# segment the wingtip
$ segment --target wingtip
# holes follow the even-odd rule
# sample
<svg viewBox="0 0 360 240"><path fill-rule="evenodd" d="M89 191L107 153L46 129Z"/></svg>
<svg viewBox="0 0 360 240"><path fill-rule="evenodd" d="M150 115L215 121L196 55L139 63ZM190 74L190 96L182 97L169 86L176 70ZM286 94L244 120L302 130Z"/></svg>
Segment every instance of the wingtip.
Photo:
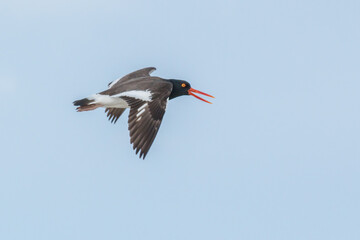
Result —
<svg viewBox="0 0 360 240"><path fill-rule="evenodd" d="M139 159L144 158L141 160L145 160L146 154L147 153L145 153L141 151L140 150ZM137 155L137 152L136 153Z"/></svg>
<svg viewBox="0 0 360 240"><path fill-rule="evenodd" d="M149 67L150 71L149 70L149 75L153 72L157 70L155 67Z"/></svg>

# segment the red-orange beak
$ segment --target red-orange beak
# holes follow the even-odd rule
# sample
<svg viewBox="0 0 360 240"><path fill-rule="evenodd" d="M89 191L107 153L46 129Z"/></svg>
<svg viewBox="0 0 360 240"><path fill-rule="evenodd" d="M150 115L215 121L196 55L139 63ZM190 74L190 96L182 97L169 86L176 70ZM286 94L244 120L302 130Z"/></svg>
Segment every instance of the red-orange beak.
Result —
<svg viewBox="0 0 360 240"><path fill-rule="evenodd" d="M214 97L210 95L194 89L192 88L191 87L188 91L188 94L193 96L200 100L201 100L210 104L212 104L212 103L194 94L194 93L198 93L209 97L214 98Z"/></svg>

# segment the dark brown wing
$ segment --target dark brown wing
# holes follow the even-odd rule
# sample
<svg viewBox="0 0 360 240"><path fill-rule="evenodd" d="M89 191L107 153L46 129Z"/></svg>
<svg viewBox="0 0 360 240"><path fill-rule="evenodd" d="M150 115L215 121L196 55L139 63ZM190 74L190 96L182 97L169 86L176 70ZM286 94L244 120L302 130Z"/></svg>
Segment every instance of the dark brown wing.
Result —
<svg viewBox="0 0 360 240"><path fill-rule="evenodd" d="M115 124L116 122L125 110L125 108L106 108L105 110L105 114L107 111L107 117L109 117L109 121L110 121Z"/></svg>
<svg viewBox="0 0 360 240"><path fill-rule="evenodd" d="M112 87L118 83L123 83L128 80L136 78L145 77L147 77L151 75L149 74L157 69L154 67L147 67L149 68L144 68L133 72L128 74L121 78L109 83L108 86L110 88Z"/></svg>
<svg viewBox="0 0 360 240"><path fill-rule="evenodd" d="M125 97L124 98L128 103L130 107L129 119L128 120L130 135L130 141L133 145L133 147L136 151L136 155L140 151L139 157L145 158L155 138L161 124L162 119L165 112L166 107L168 99L168 95L166 98L157 99L150 101L145 101L133 98Z"/></svg>

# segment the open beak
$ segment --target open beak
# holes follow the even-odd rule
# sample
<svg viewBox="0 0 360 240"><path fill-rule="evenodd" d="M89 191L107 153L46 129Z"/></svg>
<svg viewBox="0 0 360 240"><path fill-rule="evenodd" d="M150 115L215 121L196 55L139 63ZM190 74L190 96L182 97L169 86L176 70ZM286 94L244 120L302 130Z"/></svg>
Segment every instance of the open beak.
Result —
<svg viewBox="0 0 360 240"><path fill-rule="evenodd" d="M198 93L209 97L214 98L214 97L210 95L194 89L192 88L191 87L188 91L188 94L193 96L198 99L208 103L211 104L212 104L212 103L194 94L194 93Z"/></svg>

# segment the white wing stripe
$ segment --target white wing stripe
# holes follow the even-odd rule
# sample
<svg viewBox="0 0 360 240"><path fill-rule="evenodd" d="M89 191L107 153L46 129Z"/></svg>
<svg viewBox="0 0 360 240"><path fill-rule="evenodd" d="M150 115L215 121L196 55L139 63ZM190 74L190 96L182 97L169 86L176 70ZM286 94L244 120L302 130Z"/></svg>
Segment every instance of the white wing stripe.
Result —
<svg viewBox="0 0 360 240"><path fill-rule="evenodd" d="M149 104L145 103L139 108L138 109L137 111L140 111L145 108L145 107Z"/></svg>
<svg viewBox="0 0 360 240"><path fill-rule="evenodd" d="M152 93L148 90L144 91L138 90L130 90L132 91L128 91L113 95L111 96L114 97L130 97L142 100L143 101L151 101L152 99Z"/></svg>
<svg viewBox="0 0 360 240"><path fill-rule="evenodd" d="M143 109L135 115L137 116L135 117L139 117L145 110L146 109Z"/></svg>

